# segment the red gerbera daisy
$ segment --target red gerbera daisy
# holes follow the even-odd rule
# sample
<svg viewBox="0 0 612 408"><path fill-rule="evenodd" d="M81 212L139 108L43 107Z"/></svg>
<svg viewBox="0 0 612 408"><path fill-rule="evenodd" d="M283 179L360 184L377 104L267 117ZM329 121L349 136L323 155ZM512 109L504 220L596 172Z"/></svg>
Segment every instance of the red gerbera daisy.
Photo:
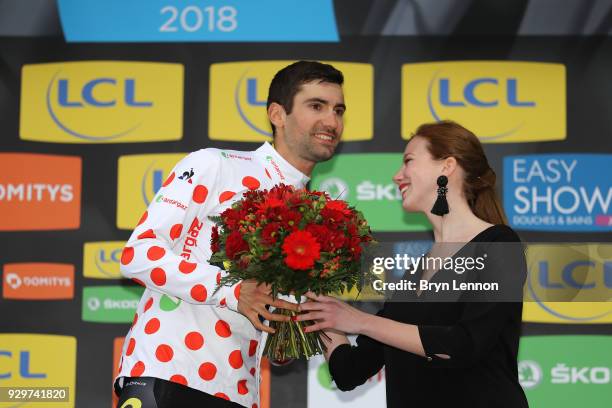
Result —
<svg viewBox="0 0 612 408"><path fill-rule="evenodd" d="M331 200L326 202L325 208L338 211L347 216L351 214L351 210L348 208L348 204L346 202L338 200Z"/></svg>
<svg viewBox="0 0 612 408"><path fill-rule="evenodd" d="M313 235L306 231L302 231L298 230L293 232L286 237L282 246L282 250L286 255L285 262L290 268L300 270L306 270L310 269L314 266L314 262L320 258L320 245L313 236Z"/></svg>

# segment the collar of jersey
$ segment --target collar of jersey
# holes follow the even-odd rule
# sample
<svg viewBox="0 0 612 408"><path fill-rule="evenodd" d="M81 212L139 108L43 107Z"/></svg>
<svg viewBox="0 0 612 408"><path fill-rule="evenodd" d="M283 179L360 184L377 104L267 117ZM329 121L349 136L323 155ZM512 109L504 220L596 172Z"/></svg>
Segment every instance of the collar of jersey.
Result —
<svg viewBox="0 0 612 408"><path fill-rule="evenodd" d="M276 151L274 147L267 142L264 142L255 152L255 157L261 162L269 168L270 174L280 182L280 180L269 159L270 156L278 166L285 178L285 184L288 184L300 187L304 187L310 180L310 178L297 169L288 162Z"/></svg>

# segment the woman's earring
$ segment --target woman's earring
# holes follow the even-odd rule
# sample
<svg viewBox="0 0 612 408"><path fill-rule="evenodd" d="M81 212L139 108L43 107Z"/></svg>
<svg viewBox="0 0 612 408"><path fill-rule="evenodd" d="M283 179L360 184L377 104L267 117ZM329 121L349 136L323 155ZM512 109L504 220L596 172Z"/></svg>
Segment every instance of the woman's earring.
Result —
<svg viewBox="0 0 612 408"><path fill-rule="evenodd" d="M446 197L448 190L447 186L448 180L447 176L442 175L437 178L437 185L438 185L436 202L430 212L435 215L442 216L449 213L449 209L448 204Z"/></svg>

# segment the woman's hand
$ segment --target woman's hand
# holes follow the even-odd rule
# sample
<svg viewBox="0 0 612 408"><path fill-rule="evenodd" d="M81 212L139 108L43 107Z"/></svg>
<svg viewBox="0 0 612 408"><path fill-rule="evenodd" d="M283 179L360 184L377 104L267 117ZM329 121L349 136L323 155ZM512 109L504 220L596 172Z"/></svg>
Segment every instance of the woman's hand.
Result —
<svg viewBox="0 0 612 408"><path fill-rule="evenodd" d="M332 297L320 295L309 292L305 294L311 301L303 303L299 306L300 312L307 312L297 316L297 320L301 321L308 320L314 320L316 323L305 328L305 332L312 332L317 330L334 329L345 333L360 334L363 326L369 315L360 311L344 302Z"/></svg>

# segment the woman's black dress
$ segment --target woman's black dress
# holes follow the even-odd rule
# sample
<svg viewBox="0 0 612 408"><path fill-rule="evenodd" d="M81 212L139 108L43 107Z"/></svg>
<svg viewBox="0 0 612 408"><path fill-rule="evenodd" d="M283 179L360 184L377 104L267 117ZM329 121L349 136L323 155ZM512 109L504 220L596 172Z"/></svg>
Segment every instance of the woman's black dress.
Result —
<svg viewBox="0 0 612 408"><path fill-rule="evenodd" d="M387 408L412 407L465 407L508 408L529 407L525 395L518 381L517 360L522 318L522 302L481 301L477 302L420 302L412 300L405 302L387 302L378 315L400 322L413 324L418 326L421 339L427 358L389 346L362 335L357 337L357 346L343 345L337 347L330 357L329 364L330 372L337 386L342 390L350 390L362 384L384 366L386 372ZM512 276L522 287L526 274L526 264L520 240L513 230L503 225L495 225L478 234L465 248L477 246L482 250L486 250L488 243L515 242L504 246L500 255L500 245L496 244L496 256L489 257L485 265L487 273L498 275L502 270L504 276ZM439 270L430 281L443 280L453 275L453 271ZM449 354L450 359L439 358L435 354ZM417 279L422 271L418 271L412 278ZM463 249L454 255L459 255Z"/></svg>

